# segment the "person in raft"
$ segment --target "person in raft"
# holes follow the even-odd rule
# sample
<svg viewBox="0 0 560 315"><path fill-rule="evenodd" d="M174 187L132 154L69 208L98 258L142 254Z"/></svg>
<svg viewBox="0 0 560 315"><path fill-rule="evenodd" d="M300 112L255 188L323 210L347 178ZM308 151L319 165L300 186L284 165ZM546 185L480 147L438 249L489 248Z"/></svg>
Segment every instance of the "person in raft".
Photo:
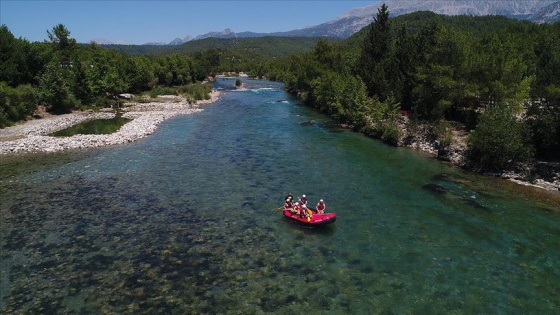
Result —
<svg viewBox="0 0 560 315"><path fill-rule="evenodd" d="M284 209L287 210L293 211L294 206L292 202L292 199L288 199L288 197L285 201L284 205Z"/></svg>
<svg viewBox="0 0 560 315"><path fill-rule="evenodd" d="M293 202L293 196L291 192L289 192L287 196L286 194L285 201L290 200L288 201Z"/></svg>
<svg viewBox="0 0 560 315"><path fill-rule="evenodd" d="M324 212L326 208L326 204L325 204L323 199L321 199L316 206L317 213L322 214L324 214Z"/></svg>
<svg viewBox="0 0 560 315"><path fill-rule="evenodd" d="M292 213L296 213L300 215L301 215L303 207L301 206L299 202L296 202L291 210Z"/></svg>
<svg viewBox="0 0 560 315"><path fill-rule="evenodd" d="M307 199L305 193L300 199L299 197L300 202L302 206L302 207L307 208Z"/></svg>

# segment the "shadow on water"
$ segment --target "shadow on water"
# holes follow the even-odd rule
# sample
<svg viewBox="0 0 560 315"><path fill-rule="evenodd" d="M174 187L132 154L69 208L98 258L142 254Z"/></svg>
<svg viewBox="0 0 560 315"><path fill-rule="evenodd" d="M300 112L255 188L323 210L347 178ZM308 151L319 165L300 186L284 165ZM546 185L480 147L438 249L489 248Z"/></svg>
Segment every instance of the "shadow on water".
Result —
<svg viewBox="0 0 560 315"><path fill-rule="evenodd" d="M319 226L315 227L306 225L289 219L287 218L283 218L284 224L289 225L292 230L302 232L308 235L331 236L335 234L336 230L336 222L324 225L325 226Z"/></svg>

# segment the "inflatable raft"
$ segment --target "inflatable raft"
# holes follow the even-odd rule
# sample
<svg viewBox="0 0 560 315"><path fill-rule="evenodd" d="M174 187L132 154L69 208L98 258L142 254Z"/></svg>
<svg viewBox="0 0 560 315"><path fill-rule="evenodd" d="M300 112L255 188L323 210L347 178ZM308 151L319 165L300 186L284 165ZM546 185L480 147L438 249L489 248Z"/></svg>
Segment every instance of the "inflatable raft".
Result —
<svg viewBox="0 0 560 315"><path fill-rule="evenodd" d="M285 209L283 211L284 216L291 220L306 226L320 226L328 224L336 221L336 213L329 213L319 214L313 209L308 209L311 213L309 217L301 216L297 213L293 213L289 210Z"/></svg>

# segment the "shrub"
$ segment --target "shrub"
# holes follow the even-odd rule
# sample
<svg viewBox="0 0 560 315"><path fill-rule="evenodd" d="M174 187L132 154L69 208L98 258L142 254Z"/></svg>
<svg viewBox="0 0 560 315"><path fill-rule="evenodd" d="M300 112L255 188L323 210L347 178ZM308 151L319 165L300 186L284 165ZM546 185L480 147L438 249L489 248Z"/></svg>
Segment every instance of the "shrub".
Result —
<svg viewBox="0 0 560 315"><path fill-rule="evenodd" d="M209 95L212 90L212 86L208 84L188 84L190 85L185 85L178 87L178 91L182 94L191 102L210 99L210 95Z"/></svg>
<svg viewBox="0 0 560 315"><path fill-rule="evenodd" d="M37 99L34 88L30 85L21 85L15 88L9 86L4 82L0 82L0 128L3 128L12 124L18 121L26 119L28 116L32 115L37 103Z"/></svg>
<svg viewBox="0 0 560 315"><path fill-rule="evenodd" d="M178 95L177 89L172 87L164 87L161 86L157 87L153 88L155 89L150 90L148 94L153 98L157 97L159 95Z"/></svg>
<svg viewBox="0 0 560 315"><path fill-rule="evenodd" d="M470 161L483 168L490 168L496 170L502 170L510 168L514 166L518 163L528 162L533 156L533 148L530 142L530 132L525 123L517 120L512 109L505 106L496 106L487 110L481 117L479 123L470 135L468 139L468 149L467 156Z"/></svg>

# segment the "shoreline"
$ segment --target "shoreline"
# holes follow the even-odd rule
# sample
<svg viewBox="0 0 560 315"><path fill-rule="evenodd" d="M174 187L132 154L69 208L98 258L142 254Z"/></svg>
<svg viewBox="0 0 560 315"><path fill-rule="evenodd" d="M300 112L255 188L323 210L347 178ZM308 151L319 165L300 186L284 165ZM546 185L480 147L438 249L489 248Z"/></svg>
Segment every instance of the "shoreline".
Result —
<svg viewBox="0 0 560 315"><path fill-rule="evenodd" d="M472 169L465 163L464 156L467 149L466 143L468 134L461 126L453 126L451 130L453 137L451 144L446 147L440 145L439 141L428 136L430 132L425 126L417 127L413 134L408 133L406 119L401 118L400 128L404 135L399 141L398 147L404 147L430 155L441 161L446 161L455 166L472 173L504 179L510 182L523 186L541 189L545 191L554 192L560 192L560 163L538 161L530 166L519 166L513 171L489 172L491 171L479 171Z"/></svg>
<svg viewBox="0 0 560 315"><path fill-rule="evenodd" d="M209 100L200 100L193 104L188 103L185 98L178 96L157 96L162 102L151 102L147 103L129 102L124 104L122 117L133 120L125 124L116 132L110 134L96 135L84 135L80 134L69 137L56 137L47 135L87 120L115 118L114 110L95 112L91 111L75 112L58 116L50 116L46 118L30 120L18 125L0 129L0 156L13 155L28 153L51 153L74 149L81 149L123 144L139 140L153 133L161 122L175 116L186 115L202 111L200 106L213 103L218 100L222 92L213 88Z"/></svg>

